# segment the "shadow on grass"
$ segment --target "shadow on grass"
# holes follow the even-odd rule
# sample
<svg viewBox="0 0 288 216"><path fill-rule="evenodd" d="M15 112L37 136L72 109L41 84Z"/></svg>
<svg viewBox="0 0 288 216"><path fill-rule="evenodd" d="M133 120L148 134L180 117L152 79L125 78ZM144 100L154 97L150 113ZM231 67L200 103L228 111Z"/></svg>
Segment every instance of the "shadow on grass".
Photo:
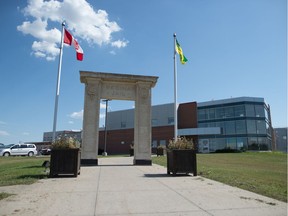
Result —
<svg viewBox="0 0 288 216"><path fill-rule="evenodd" d="M17 179L35 179L35 180L39 179L43 179L48 178L48 174L46 173L42 173L44 174L37 174L23 175L17 177Z"/></svg>

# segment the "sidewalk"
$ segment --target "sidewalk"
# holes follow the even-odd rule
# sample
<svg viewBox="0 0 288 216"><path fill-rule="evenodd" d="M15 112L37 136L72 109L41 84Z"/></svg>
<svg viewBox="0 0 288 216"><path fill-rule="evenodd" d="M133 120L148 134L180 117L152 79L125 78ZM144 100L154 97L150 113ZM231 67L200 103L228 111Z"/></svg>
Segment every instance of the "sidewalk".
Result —
<svg viewBox="0 0 288 216"><path fill-rule="evenodd" d="M132 157L121 158L103 158L99 159L99 166L95 167L81 167L81 174L76 178L55 178L43 179L32 185L20 185L16 186L0 187L0 192L7 192L17 194L0 201L0 216L18 215L25 216L45 216L62 215L69 216L73 215L78 216L102 216L113 215L160 216L185 215L206 216L210 215L221 216L244 216L282 216L287 215L287 203L282 202L249 192L222 184L199 176L195 177L191 176L179 176L173 177L166 174L166 168L157 165L149 166L132 166Z"/></svg>

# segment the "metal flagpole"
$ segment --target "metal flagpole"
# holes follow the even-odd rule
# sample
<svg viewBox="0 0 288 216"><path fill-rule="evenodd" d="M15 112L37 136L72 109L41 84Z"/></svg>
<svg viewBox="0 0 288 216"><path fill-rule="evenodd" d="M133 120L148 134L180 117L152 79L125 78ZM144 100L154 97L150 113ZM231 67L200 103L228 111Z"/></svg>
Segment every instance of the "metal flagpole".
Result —
<svg viewBox="0 0 288 216"><path fill-rule="evenodd" d="M174 141L177 141L178 134L177 129L178 131L178 118L177 111L178 107L177 100L177 74L176 51L176 33L174 33L174 64Z"/></svg>
<svg viewBox="0 0 288 216"><path fill-rule="evenodd" d="M59 59L58 70L57 82L56 89L55 103L54 112L53 132L52 141L55 141L56 135L56 129L57 119L58 103L60 88L61 69L62 63L63 45L64 35L64 31L65 23L63 20L62 25L62 32L61 36L60 51Z"/></svg>

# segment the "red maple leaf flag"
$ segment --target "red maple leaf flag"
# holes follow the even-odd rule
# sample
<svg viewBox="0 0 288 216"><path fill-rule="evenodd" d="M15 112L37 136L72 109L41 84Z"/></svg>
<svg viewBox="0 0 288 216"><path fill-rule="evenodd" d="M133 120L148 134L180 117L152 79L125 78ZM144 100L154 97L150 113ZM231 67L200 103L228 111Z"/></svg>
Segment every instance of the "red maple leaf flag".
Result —
<svg viewBox="0 0 288 216"><path fill-rule="evenodd" d="M83 59L83 50L75 38L65 29L63 30L65 30L64 39L64 43L69 44L71 47L71 44L73 44L76 51L76 56L77 60L82 61Z"/></svg>

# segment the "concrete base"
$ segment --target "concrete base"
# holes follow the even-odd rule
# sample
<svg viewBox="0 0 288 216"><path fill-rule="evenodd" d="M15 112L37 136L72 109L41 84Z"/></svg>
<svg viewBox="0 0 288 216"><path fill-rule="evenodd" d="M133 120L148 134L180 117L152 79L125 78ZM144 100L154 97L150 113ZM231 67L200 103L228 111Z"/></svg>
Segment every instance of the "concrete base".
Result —
<svg viewBox="0 0 288 216"><path fill-rule="evenodd" d="M150 165L151 167L152 163L152 160L140 160L142 159L135 160L134 158L134 165Z"/></svg>
<svg viewBox="0 0 288 216"><path fill-rule="evenodd" d="M98 159L81 159L81 166L98 166Z"/></svg>

